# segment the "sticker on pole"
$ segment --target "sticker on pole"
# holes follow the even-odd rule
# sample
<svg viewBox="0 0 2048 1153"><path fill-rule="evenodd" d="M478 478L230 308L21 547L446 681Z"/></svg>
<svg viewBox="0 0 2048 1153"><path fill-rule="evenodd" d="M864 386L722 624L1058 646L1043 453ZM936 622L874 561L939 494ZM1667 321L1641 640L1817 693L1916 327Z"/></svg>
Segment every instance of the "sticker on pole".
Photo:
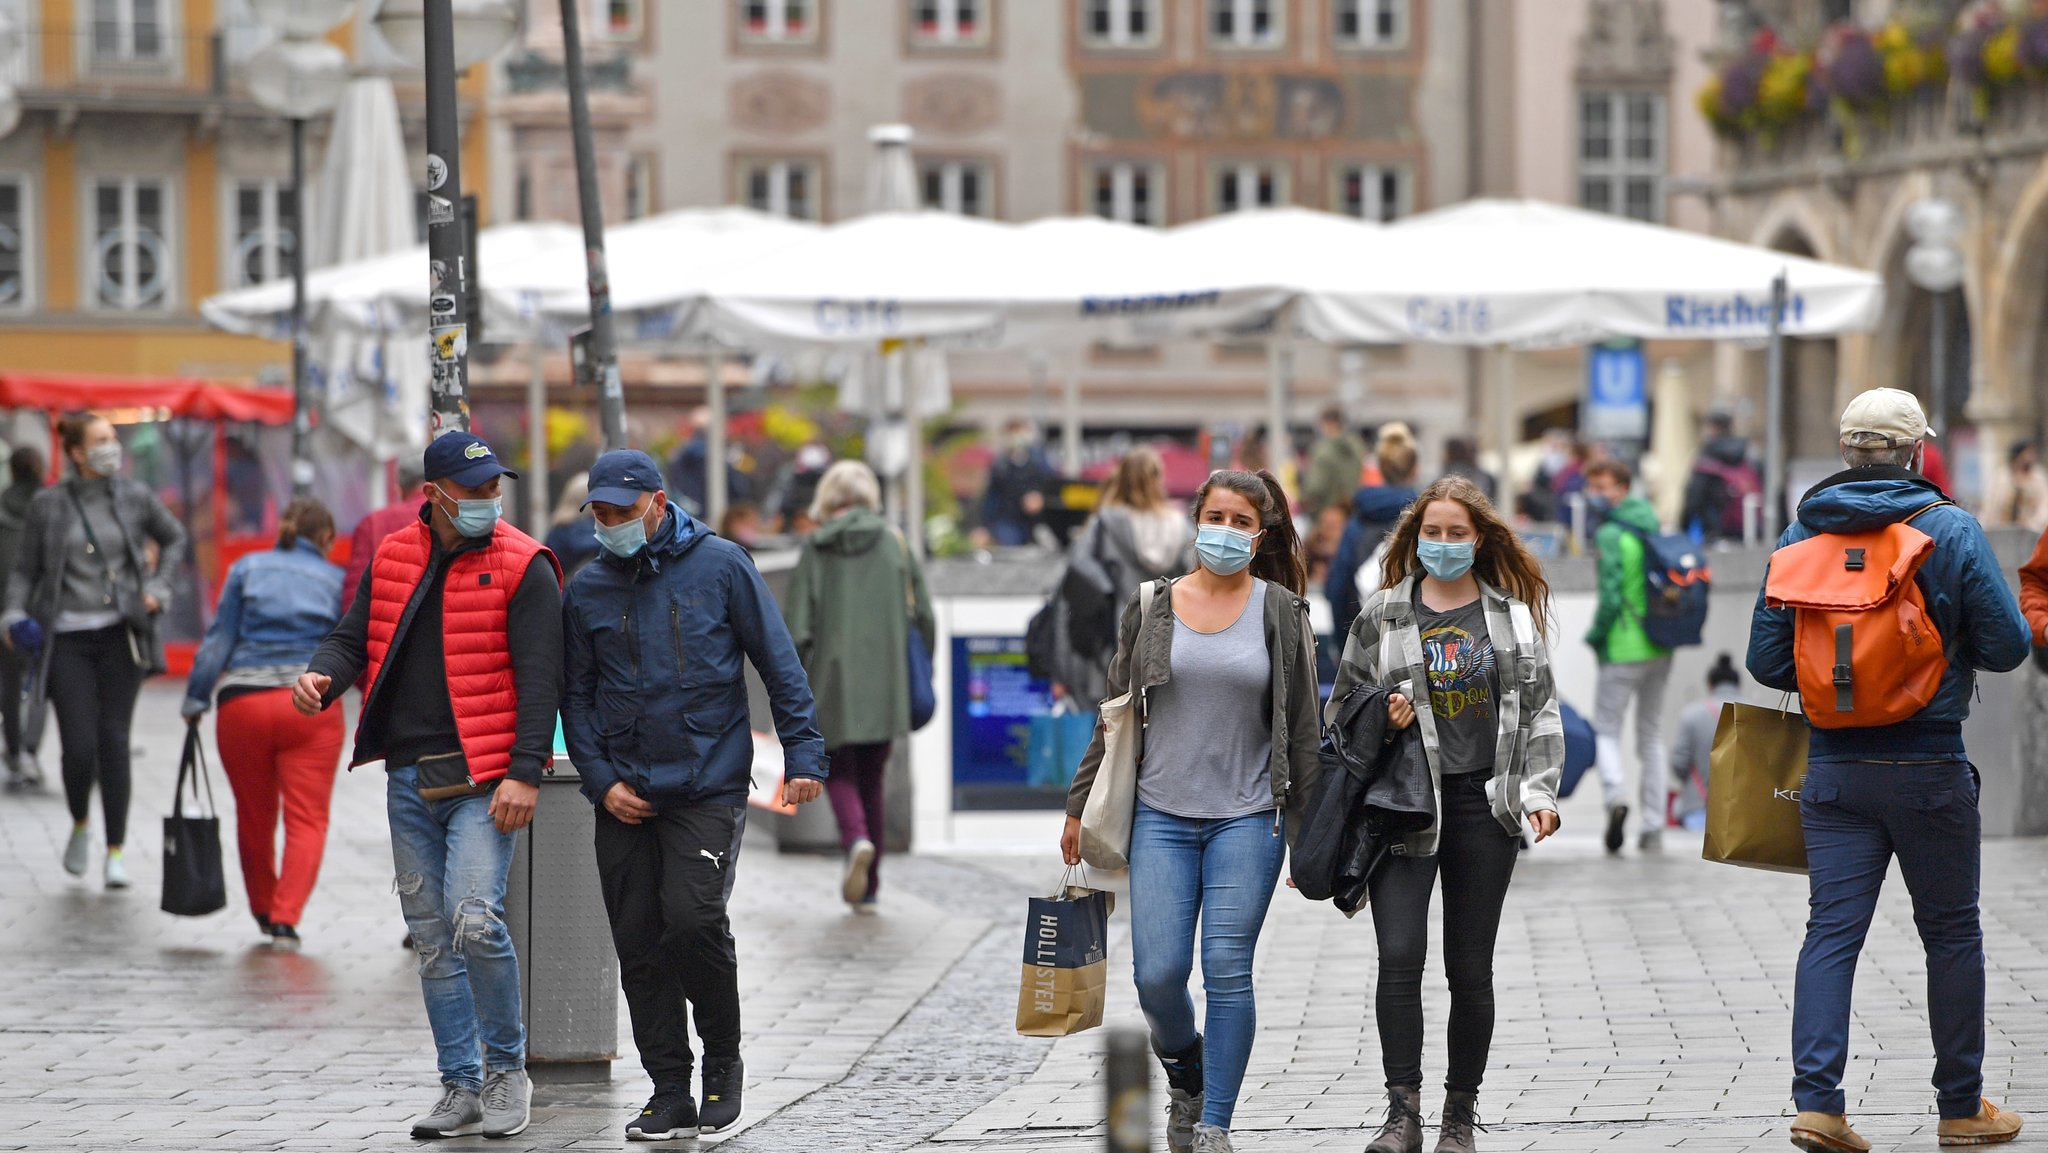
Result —
<svg viewBox="0 0 2048 1153"><path fill-rule="evenodd" d="M466 325L462 324L434 327L430 332L435 360L442 362L453 362L465 356L467 351Z"/></svg>
<svg viewBox="0 0 2048 1153"><path fill-rule="evenodd" d="M437 293L430 298L430 312L434 317L449 316L455 314L458 308L457 298L451 294L443 293Z"/></svg>
<svg viewBox="0 0 2048 1153"><path fill-rule="evenodd" d="M428 197L428 223L430 227L454 224L455 219L455 210L452 200L431 194Z"/></svg>
<svg viewBox="0 0 2048 1153"><path fill-rule="evenodd" d="M446 183L448 172L446 163L440 156L430 153L427 157L427 188L430 192L439 190Z"/></svg>

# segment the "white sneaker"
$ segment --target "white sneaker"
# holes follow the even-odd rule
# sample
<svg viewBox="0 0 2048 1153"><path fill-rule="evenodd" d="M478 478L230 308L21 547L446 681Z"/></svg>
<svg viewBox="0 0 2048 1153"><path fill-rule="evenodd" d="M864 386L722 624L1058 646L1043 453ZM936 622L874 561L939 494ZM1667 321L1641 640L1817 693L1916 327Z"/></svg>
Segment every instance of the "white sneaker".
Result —
<svg viewBox="0 0 2048 1153"><path fill-rule="evenodd" d="M74 876L83 876L88 868L91 840L89 827L74 827L62 858L64 870Z"/></svg>
<svg viewBox="0 0 2048 1153"><path fill-rule="evenodd" d="M130 887L130 878L125 863L124 854L108 854L105 865L105 886L111 890L125 889Z"/></svg>
<svg viewBox="0 0 2048 1153"><path fill-rule="evenodd" d="M855 841L848 851L845 873L842 884L842 897L847 904L857 906L862 902L866 895L876 851L875 845L869 840L864 838Z"/></svg>

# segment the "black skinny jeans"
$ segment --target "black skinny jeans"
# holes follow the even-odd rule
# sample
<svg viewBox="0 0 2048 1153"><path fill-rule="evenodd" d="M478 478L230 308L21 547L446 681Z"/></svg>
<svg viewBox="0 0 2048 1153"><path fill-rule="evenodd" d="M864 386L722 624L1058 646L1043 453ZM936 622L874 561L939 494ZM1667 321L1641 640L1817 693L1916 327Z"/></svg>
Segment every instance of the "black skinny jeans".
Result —
<svg viewBox="0 0 2048 1153"><path fill-rule="evenodd" d="M62 746L62 776L72 819L81 823L88 819L91 794L96 782L100 790L108 846L124 844L130 794L131 767L130 736L134 710L144 675L134 662L125 625L86 632L59 633L53 636L47 695L54 710Z"/></svg>
<svg viewBox="0 0 2048 1153"><path fill-rule="evenodd" d="M1427 955L1429 907L1436 877L1443 876L1445 967L1451 996L1446 1089L1477 1093L1483 1078L1494 1028L1493 957L1499 924L1518 849L1517 840L1493 816L1484 791L1489 772L1480 771L1443 778L1437 855L1430 857L1393 856L1380 866L1369 881L1370 899L1379 952L1379 973L1375 1006L1387 1086L1421 1089L1424 1021L1420 983Z"/></svg>

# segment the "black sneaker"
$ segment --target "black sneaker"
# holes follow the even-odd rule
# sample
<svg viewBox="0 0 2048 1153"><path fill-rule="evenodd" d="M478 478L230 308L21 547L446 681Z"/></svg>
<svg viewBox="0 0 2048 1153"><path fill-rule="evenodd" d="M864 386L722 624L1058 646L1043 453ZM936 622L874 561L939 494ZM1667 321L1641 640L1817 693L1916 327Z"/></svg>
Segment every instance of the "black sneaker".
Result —
<svg viewBox="0 0 2048 1153"><path fill-rule="evenodd" d="M274 950L297 952L301 945L301 939L294 926L287 924L273 924L270 929L271 937L271 945Z"/></svg>
<svg viewBox="0 0 2048 1153"><path fill-rule="evenodd" d="M272 936L273 925L269 918L262 914L253 914L261 934L266 938Z"/></svg>
<svg viewBox="0 0 2048 1153"><path fill-rule="evenodd" d="M685 1085L681 1088L658 1089L640 1113L626 1128L627 1139L635 1141L655 1141L694 1136L698 1130L697 1104Z"/></svg>
<svg viewBox="0 0 2048 1153"><path fill-rule="evenodd" d="M1625 840L1625 829L1630 807L1624 804L1611 807L1607 811L1607 825L1604 841L1606 851L1611 855L1618 855L1622 850Z"/></svg>
<svg viewBox="0 0 2048 1153"><path fill-rule="evenodd" d="M738 1123L742 1112L742 1086L744 1075L743 1062L738 1056L706 1060L702 1075L704 1099L699 1112L699 1133L710 1134L724 1132Z"/></svg>

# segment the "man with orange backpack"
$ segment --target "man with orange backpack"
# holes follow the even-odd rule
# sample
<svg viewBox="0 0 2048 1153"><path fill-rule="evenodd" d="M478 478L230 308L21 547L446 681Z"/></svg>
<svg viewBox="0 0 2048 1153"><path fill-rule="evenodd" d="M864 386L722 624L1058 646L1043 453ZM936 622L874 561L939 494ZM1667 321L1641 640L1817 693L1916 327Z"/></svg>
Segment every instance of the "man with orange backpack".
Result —
<svg viewBox="0 0 2048 1153"><path fill-rule="evenodd" d="M1868 1150L1846 1120L1843 1089L1854 973L1890 862L1896 856L1912 898L1926 956L1941 1145L2000 1144L2017 1136L2022 1120L1983 1098L1985 963L1978 905L1981 831L1978 774L1967 758L1962 731L1978 671L2009 672L2027 659L2030 633L1981 528L1918 470L1931 432L1917 399L1897 389L1876 389L1854 398L1839 423L1844 470L1809 491L1780 541L1755 610L1747 664L1761 685L1800 695L1812 737L1800 801L1809 867L1810 914L1793 994L1794 1144L1806 1150Z"/></svg>

